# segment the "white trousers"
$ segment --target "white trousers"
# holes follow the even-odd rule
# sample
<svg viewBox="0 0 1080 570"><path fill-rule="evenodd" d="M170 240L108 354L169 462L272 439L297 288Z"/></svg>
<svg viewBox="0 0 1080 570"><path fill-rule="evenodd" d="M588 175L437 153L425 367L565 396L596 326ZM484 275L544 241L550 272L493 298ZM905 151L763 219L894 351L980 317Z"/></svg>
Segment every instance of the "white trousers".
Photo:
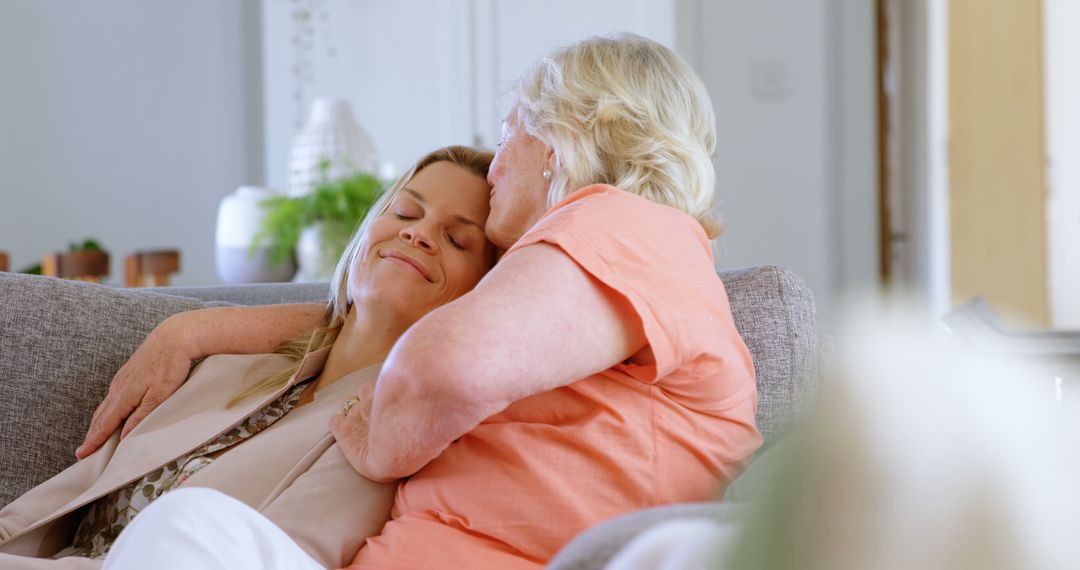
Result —
<svg viewBox="0 0 1080 570"><path fill-rule="evenodd" d="M283 531L263 515L237 500L217 491L204 488L185 488L170 492L154 502L136 517L118 537L103 565L103 570L144 570L150 568L161 570L201 569L212 570L327 570L306 553Z"/></svg>
<svg viewBox="0 0 1080 570"><path fill-rule="evenodd" d="M729 555L737 536L737 527L732 524L722 524L714 520L702 518L676 519L659 524L641 533L621 548L609 561L603 570L686 570L706 568L714 570L722 570L728 566L725 556Z"/></svg>

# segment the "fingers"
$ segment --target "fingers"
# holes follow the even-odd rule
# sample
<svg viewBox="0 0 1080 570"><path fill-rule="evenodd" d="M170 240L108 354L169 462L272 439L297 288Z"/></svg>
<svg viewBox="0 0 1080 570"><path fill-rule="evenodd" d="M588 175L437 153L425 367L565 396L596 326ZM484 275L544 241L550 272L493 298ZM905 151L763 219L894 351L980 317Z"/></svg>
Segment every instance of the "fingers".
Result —
<svg viewBox="0 0 1080 570"><path fill-rule="evenodd" d="M123 392L113 385L106 397L98 407L93 416L90 427L82 445L76 451L76 457L80 460L88 456L98 449L119 426L122 420L130 414L135 407L137 400L126 400L117 394ZM142 394L136 396L141 398Z"/></svg>
<svg viewBox="0 0 1080 570"><path fill-rule="evenodd" d="M96 439L96 428L101 421L102 414L103 414L106 407L110 402L107 395L96 408L92 416L90 425L86 436L79 449L76 453L80 460L83 457L79 457L79 453L85 447L92 444Z"/></svg>
<svg viewBox="0 0 1080 570"><path fill-rule="evenodd" d="M115 413L115 398L109 396L99 405L94 415L86 437L83 443L76 451L76 457L81 460L93 453L118 427L122 416Z"/></svg>
<svg viewBox="0 0 1080 570"><path fill-rule="evenodd" d="M101 423L103 411L109 402L108 397L98 405L93 415L90 426L84 440L77 449L75 453L77 460L83 460L99 447L101 443L100 431L99 427Z"/></svg>
<svg viewBox="0 0 1080 570"><path fill-rule="evenodd" d="M331 434L348 457L349 453L346 451L351 447L348 435L349 430L347 417L343 413L338 413L331 417L329 426Z"/></svg>
<svg viewBox="0 0 1080 570"><path fill-rule="evenodd" d="M345 458L357 473L376 482L389 482L397 479L399 477L383 477L372 471L368 463L369 456L367 422L358 416L359 412L353 408L348 416L340 412L330 417L330 431Z"/></svg>
<svg viewBox="0 0 1080 570"><path fill-rule="evenodd" d="M125 438L136 426L140 423L165 399L161 396L151 392L148 392L140 404L130 415L124 423L123 429L121 433L121 439Z"/></svg>

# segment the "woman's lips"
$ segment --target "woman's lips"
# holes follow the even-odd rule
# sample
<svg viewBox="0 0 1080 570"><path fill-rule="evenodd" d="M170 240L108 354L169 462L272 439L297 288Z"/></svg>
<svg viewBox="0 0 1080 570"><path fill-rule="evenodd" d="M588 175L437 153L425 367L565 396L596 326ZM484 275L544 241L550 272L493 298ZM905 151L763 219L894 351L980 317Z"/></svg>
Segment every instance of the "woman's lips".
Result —
<svg viewBox="0 0 1080 570"><path fill-rule="evenodd" d="M433 282L433 280L425 268L416 260L403 253L391 250L380 253L380 257L389 261L405 265L417 271L426 281Z"/></svg>

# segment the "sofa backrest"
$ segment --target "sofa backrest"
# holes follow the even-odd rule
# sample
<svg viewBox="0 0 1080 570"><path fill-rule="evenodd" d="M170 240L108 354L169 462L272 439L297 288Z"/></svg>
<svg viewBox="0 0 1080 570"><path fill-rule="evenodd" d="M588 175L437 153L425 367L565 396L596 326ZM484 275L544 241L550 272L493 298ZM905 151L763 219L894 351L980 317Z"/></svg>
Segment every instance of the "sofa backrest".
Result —
<svg viewBox="0 0 1080 570"><path fill-rule="evenodd" d="M228 304L263 304L324 301L329 293L327 284L268 284L216 287L176 287L160 289L119 289L57 279L0 273L0 450L0 507L71 464L97 404L103 399L113 375L155 325L174 313L209 306ZM813 387L819 351L813 297L803 281L786 269L765 266L720 273L727 288L735 322L753 357L758 379L758 424L768 447L783 434Z"/></svg>
<svg viewBox="0 0 1080 570"><path fill-rule="evenodd" d="M0 451L0 507L74 462L74 451L82 440L97 404L103 399L113 375L157 324L174 313L208 306L204 301L43 277L0 273Z"/></svg>

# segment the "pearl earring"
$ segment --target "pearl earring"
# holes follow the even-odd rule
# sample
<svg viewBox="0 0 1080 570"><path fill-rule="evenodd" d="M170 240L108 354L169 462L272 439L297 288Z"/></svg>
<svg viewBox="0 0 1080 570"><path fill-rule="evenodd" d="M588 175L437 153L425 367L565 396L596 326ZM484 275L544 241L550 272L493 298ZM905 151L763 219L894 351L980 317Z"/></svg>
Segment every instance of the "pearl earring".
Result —
<svg viewBox="0 0 1080 570"><path fill-rule="evenodd" d="M551 169L545 169L542 173L543 178L547 181L550 181L553 173Z"/></svg>

